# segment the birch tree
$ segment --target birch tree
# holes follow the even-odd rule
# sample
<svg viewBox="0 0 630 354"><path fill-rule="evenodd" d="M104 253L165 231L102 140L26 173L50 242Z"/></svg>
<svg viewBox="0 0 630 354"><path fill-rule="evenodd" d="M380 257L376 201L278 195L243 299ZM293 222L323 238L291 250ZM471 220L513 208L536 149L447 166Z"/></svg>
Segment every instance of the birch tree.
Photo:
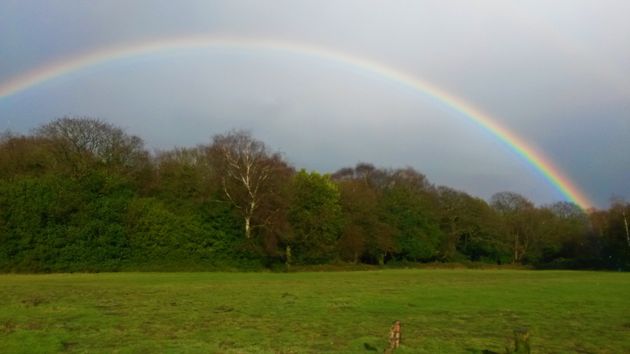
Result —
<svg viewBox="0 0 630 354"><path fill-rule="evenodd" d="M277 191L277 184L274 180L291 169L283 162L279 154L270 152L262 141L254 139L248 132L240 131L233 131L227 134L214 136L212 148L218 158L222 188L225 196L239 211L242 216L244 225L244 232L247 239L252 238L252 230L256 227L266 225L271 219L271 214L276 211L266 209L268 202Z"/></svg>

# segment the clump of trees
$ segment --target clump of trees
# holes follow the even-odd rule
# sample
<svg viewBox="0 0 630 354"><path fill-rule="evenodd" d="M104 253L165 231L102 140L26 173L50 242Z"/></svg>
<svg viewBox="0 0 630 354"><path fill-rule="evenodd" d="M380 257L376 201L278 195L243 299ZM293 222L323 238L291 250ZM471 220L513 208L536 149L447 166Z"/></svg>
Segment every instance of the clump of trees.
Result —
<svg viewBox="0 0 630 354"><path fill-rule="evenodd" d="M69 271L251 269L297 264L355 263L386 264L421 262L457 262L516 263L545 267L630 269L630 204L616 199L607 210L584 211L572 203L562 202L540 206L513 192L498 192L488 202L452 188L434 185L413 168L383 169L364 162L329 175L294 169L282 156L246 132L234 131L215 136L209 144L149 153L141 139L101 120L83 117L65 117L41 126L28 135L4 134L0 139L0 271L40 272Z"/></svg>

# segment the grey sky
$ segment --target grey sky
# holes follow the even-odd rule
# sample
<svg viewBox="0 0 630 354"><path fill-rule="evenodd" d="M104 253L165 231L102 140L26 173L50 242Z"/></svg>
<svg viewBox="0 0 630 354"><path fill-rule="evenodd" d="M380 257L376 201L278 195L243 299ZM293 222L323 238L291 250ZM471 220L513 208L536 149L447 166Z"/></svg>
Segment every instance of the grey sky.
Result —
<svg viewBox="0 0 630 354"><path fill-rule="evenodd" d="M35 67L108 46L167 37L208 34L280 39L311 44L379 62L425 79L480 108L542 152L600 206L606 206L612 194L630 198L630 75L630 1L295 1L54 1L0 1L0 83ZM212 135L234 128L248 129L275 149L285 152L288 160L298 167L330 171L365 160L386 167L414 166L437 184L445 184L485 198L503 189L519 192L540 204L562 199L561 195L519 157L492 136L430 100L394 82L311 57L271 51L213 50L190 51L117 61L61 77L0 100L0 128L25 131L61 115L90 115L111 121L144 138L151 149L207 143Z"/></svg>

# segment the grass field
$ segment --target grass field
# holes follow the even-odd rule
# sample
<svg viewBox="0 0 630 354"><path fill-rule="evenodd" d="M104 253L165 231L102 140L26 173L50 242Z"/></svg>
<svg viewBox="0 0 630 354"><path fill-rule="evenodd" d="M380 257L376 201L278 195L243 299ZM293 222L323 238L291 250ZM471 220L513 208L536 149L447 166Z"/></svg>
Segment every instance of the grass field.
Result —
<svg viewBox="0 0 630 354"><path fill-rule="evenodd" d="M526 326L531 330L532 353L630 353L630 273L500 270L384 270L363 272L261 273L130 273L30 275L0 275L0 353L50 353L57 352L100 353L369 353L386 348L389 328L393 320L402 320L404 345L395 353L475 353L484 350L503 351L514 328Z"/></svg>

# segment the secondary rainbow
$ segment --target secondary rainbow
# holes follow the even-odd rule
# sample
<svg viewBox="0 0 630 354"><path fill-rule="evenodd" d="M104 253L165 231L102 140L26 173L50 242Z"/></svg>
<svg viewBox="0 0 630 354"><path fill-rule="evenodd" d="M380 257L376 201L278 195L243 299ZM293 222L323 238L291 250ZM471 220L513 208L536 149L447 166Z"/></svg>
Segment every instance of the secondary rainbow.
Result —
<svg viewBox="0 0 630 354"><path fill-rule="evenodd" d="M586 209L594 205L581 190L544 156L515 134L500 125L492 118L464 100L441 89L429 82L405 73L392 67L337 51L307 44L278 40L251 38L200 36L188 36L181 38L169 38L122 45L104 48L80 55L55 63L39 67L8 80L0 84L0 99L12 95L49 80L83 69L115 60L144 55L185 49L206 48L235 48L249 50L275 50L310 56L344 64L378 75L411 88L430 98L442 103L489 132L508 146L538 171L568 200Z"/></svg>

